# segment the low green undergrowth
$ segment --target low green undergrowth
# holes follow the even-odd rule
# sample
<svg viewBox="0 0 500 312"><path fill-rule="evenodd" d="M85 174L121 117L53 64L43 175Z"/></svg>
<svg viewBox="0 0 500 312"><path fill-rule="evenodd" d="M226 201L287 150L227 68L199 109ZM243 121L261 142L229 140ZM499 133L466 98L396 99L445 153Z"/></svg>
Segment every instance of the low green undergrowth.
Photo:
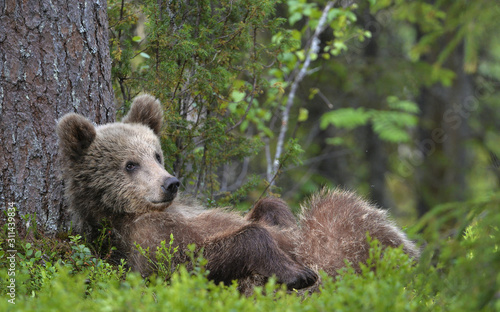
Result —
<svg viewBox="0 0 500 312"><path fill-rule="evenodd" d="M500 209L500 196L496 195L473 202L444 205L436 208L415 226L408 230L412 236L420 241L423 250L421 260L416 264L399 249L382 249L376 240L371 242L370 259L362 268L362 274L355 274L353 269L347 266L336 279L322 275L323 284L319 292L308 294L290 293L271 280L265 287L257 288L252 296L246 297L239 293L236 284L228 287L214 284L207 280L202 260L192 257L195 269L187 270L183 265L165 275L144 279L136 273L127 271L125 264L112 265L93 256L91 251L77 235L65 240L31 239L20 239L16 246L17 252L14 259L10 249L6 248L3 239L0 254L0 310L25 311L254 311L500 311ZM166 253L174 251L168 241L161 249Z"/></svg>

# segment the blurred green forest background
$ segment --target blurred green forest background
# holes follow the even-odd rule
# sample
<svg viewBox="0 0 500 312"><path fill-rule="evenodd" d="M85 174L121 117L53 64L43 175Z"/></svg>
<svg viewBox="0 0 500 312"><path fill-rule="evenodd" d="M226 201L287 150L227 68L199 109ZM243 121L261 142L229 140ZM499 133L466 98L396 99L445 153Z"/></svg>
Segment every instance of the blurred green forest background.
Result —
<svg viewBox="0 0 500 312"><path fill-rule="evenodd" d="M293 205L298 205L304 197L324 186L349 188L358 191L381 207L387 208L404 224L410 224L437 205L449 202L473 200L497 191L500 181L500 125L499 121L500 59L500 3L489 0L405 1L401 0L339 1L307 1L303 0L271 1L125 1L109 0L108 4L114 89L119 108L118 115L125 113L134 96L142 92L152 93L161 100L167 111L163 140L167 169L181 180L185 192L195 195L208 205L240 205L247 208L266 191L280 195Z"/></svg>
<svg viewBox="0 0 500 312"><path fill-rule="evenodd" d="M500 125L499 120L500 92L500 2L491 0L413 0L322 1L288 0L280 2L263 0L203 1L126 1L108 0L113 86L120 120L136 95L147 91L160 99L166 110L162 141L168 171L181 179L183 191L200 199L206 206L227 205L247 210L261 195L278 194L296 209L303 198L323 187L344 187L357 191L391 213L423 252L417 264L399 249L383 249L373 241L370 256L360 275L347 266L335 280L324 276L321 291L306 297L276 289L272 282L249 297L239 295L236 285L221 288L208 281L200 259L193 259L194 269L189 273L182 266L167 280L154 276L146 280L122 265L114 266L70 229L53 237L45 235L43 227L38 228L35 215L20 215L26 225L26 233L16 233L15 247L4 248L3 242L11 241L6 225L0 239L0 287L3 293L0 310L27 311L106 311L240 311L500 311L500 189Z"/></svg>

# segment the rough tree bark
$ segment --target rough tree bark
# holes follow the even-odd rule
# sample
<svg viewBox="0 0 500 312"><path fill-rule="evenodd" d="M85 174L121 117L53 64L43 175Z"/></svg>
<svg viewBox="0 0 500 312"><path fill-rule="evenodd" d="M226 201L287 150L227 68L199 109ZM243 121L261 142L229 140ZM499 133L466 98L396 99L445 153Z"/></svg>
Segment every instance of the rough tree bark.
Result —
<svg viewBox="0 0 500 312"><path fill-rule="evenodd" d="M14 204L18 210L16 218L19 225L23 216L36 214L37 227L48 233L57 232L66 221L57 153L56 122L64 113L75 112L83 114L97 123L113 121L115 117L114 97L111 82L111 63L108 44L107 4L105 0L0 0L0 171L0 209L3 211ZM0 224L5 222L5 214L1 213ZM18 226L17 230L22 232L25 228Z"/></svg>

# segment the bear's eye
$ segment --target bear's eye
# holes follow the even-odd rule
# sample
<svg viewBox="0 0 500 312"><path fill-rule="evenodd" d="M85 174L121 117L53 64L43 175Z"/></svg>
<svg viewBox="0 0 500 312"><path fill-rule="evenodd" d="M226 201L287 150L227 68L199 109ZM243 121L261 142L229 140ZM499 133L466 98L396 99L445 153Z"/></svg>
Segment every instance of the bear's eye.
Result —
<svg viewBox="0 0 500 312"><path fill-rule="evenodd" d="M156 153L155 156L157 161L161 164L162 163L160 154L158 153Z"/></svg>
<svg viewBox="0 0 500 312"><path fill-rule="evenodd" d="M125 167L126 171L131 172L137 169L139 166L138 164L130 161L128 162L127 163Z"/></svg>

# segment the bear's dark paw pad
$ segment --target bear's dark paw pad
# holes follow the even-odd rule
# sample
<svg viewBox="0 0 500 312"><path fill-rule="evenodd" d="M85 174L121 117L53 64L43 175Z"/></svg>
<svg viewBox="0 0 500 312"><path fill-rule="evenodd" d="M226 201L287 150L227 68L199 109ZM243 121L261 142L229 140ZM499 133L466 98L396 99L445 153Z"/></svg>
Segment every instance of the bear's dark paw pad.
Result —
<svg viewBox="0 0 500 312"><path fill-rule="evenodd" d="M312 286L316 283L318 279L318 275L312 270L306 267L305 267L301 270L302 271L298 273L293 281L289 283L287 283L287 288L290 290L296 289L300 289Z"/></svg>

